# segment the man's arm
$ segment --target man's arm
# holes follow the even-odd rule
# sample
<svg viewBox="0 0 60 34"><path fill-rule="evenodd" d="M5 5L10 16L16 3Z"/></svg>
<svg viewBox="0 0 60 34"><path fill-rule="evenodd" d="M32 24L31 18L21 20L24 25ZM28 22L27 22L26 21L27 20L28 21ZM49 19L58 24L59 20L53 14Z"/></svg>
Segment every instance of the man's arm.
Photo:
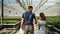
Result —
<svg viewBox="0 0 60 34"><path fill-rule="evenodd" d="M34 12L33 14L33 24L37 23L36 22L36 18Z"/></svg>
<svg viewBox="0 0 60 34"><path fill-rule="evenodd" d="M21 21L21 27L22 27L24 22L24 18L22 18Z"/></svg>
<svg viewBox="0 0 60 34"><path fill-rule="evenodd" d="M36 23L36 19L34 17L33 22L34 25Z"/></svg>
<svg viewBox="0 0 60 34"><path fill-rule="evenodd" d="M23 12L21 22L20 26L22 27L24 22L24 14Z"/></svg>

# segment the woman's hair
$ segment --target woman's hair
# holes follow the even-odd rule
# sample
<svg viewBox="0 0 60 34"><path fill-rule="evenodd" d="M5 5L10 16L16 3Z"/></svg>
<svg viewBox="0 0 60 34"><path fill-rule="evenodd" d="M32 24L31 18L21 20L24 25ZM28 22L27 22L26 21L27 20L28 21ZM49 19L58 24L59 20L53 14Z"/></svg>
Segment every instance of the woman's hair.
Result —
<svg viewBox="0 0 60 34"><path fill-rule="evenodd" d="M42 20L46 20L46 18L44 14L45 13L42 13L38 14L40 15L40 19Z"/></svg>

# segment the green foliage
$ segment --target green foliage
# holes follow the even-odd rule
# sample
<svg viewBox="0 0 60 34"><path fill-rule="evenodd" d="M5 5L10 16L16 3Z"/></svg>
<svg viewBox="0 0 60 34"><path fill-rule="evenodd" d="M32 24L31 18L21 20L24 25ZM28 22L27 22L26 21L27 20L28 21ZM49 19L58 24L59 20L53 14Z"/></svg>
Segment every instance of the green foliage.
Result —
<svg viewBox="0 0 60 34"><path fill-rule="evenodd" d="M58 28L60 29L60 16L47 16L46 19L49 25L53 25ZM39 19L39 17L36 18Z"/></svg>
<svg viewBox="0 0 60 34"><path fill-rule="evenodd" d="M49 25L53 25L60 29L60 16L47 16L46 19ZM4 22L4 23L13 24L13 23L17 23L19 20L20 19L22 18L19 16L8 16L10 17L5 16L4 18L8 18L11 20L5 19ZM37 15L36 19L38 20L39 18ZM17 19L18 17L18 21ZM0 21L1 23L1 19ZM13 21L13 19L14 19L14 20Z"/></svg>

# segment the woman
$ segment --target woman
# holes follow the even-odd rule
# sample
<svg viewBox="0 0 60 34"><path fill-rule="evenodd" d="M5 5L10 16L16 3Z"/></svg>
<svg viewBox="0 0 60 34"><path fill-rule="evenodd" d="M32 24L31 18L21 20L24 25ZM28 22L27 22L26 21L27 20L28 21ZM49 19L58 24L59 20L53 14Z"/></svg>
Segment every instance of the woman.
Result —
<svg viewBox="0 0 60 34"><path fill-rule="evenodd" d="M37 25L38 23L38 27L39 31L38 34L46 34L46 24L47 26L46 18L44 14L45 13L41 13L39 14L40 18L40 20L39 18Z"/></svg>

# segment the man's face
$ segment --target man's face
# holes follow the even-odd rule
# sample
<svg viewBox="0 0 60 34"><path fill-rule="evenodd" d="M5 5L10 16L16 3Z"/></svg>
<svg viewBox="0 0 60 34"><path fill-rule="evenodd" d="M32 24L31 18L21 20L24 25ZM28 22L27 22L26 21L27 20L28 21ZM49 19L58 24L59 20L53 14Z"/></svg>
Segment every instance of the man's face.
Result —
<svg viewBox="0 0 60 34"><path fill-rule="evenodd" d="M28 10L29 12L33 12L31 11L34 9L30 8Z"/></svg>

